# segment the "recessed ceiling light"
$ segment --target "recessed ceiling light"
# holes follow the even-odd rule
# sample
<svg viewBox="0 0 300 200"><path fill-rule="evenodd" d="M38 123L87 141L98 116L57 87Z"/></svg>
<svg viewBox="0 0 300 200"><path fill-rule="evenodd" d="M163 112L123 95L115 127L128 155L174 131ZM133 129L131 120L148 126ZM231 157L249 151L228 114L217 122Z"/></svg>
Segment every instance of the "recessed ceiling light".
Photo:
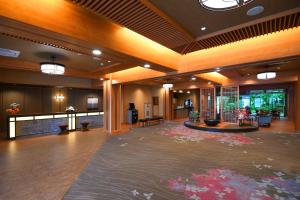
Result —
<svg viewBox="0 0 300 200"><path fill-rule="evenodd" d="M222 70L218 69L217 68L216 72L220 72Z"/></svg>
<svg viewBox="0 0 300 200"><path fill-rule="evenodd" d="M209 81L208 84L211 85L211 81Z"/></svg>
<svg viewBox="0 0 300 200"><path fill-rule="evenodd" d="M192 77L191 80L195 81L196 79L196 77Z"/></svg>
<svg viewBox="0 0 300 200"><path fill-rule="evenodd" d="M204 26L200 28L202 29L200 30L205 31L206 29L206 27Z"/></svg>
<svg viewBox="0 0 300 200"><path fill-rule="evenodd" d="M106 62L110 63L112 61L109 60Z"/></svg>
<svg viewBox="0 0 300 200"><path fill-rule="evenodd" d="M105 78L100 78L101 81L105 80L103 79Z"/></svg>
<svg viewBox="0 0 300 200"><path fill-rule="evenodd" d="M254 7L248 10L247 13L248 16L253 16L261 14L264 10L264 7L262 6L258 6Z"/></svg>
<svg viewBox="0 0 300 200"><path fill-rule="evenodd" d="M183 90L179 90L179 93L183 93Z"/></svg>
<svg viewBox="0 0 300 200"><path fill-rule="evenodd" d="M95 55L97 55L97 56L102 54L102 52L100 50L96 49L95 49L91 52Z"/></svg>
<svg viewBox="0 0 300 200"><path fill-rule="evenodd" d="M150 64L144 64L145 69L146 68L150 68L151 67Z"/></svg>
<svg viewBox="0 0 300 200"><path fill-rule="evenodd" d="M172 91L175 93L178 91L174 90Z"/></svg>
<svg viewBox="0 0 300 200"><path fill-rule="evenodd" d="M187 91L187 94L190 94L190 91Z"/></svg>

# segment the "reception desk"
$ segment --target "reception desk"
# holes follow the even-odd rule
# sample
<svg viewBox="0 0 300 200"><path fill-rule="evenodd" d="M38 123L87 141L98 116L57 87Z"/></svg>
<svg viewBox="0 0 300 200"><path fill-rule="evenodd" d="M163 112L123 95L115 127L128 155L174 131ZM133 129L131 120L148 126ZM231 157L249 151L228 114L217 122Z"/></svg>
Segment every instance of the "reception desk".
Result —
<svg viewBox="0 0 300 200"><path fill-rule="evenodd" d="M38 114L28 115L18 115L8 116L8 129L7 135L8 139L13 139L19 136L33 135L40 134L38 135L47 134L58 134L60 131L59 125L65 124L68 125L68 130L71 131L81 128L81 122L89 122L89 128L103 127L103 112L95 111L92 112L83 112L61 113Z"/></svg>
<svg viewBox="0 0 300 200"><path fill-rule="evenodd" d="M176 108L174 111L174 116L175 114L174 118L177 119L187 118L189 117L189 113L191 110L191 108Z"/></svg>

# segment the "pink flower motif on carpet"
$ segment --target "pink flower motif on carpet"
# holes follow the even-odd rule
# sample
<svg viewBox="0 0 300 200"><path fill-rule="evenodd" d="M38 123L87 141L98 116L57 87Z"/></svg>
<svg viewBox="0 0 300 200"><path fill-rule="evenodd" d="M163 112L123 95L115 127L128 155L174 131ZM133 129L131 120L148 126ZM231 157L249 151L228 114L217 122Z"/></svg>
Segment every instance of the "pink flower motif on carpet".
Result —
<svg viewBox="0 0 300 200"><path fill-rule="evenodd" d="M275 177L263 178L261 182L259 182L252 178L246 176L240 175L230 170L216 169L209 169L206 174L193 174L191 179L184 179L180 177L176 179L172 179L168 181L168 187L172 190L183 193L187 199L200 200L206 199L213 200L217 199L232 200L270 200L274 198L277 199L296 199L300 197L300 183L297 182L298 176L295 181L294 179L286 179ZM272 191L270 194L267 192Z"/></svg>
<svg viewBox="0 0 300 200"><path fill-rule="evenodd" d="M176 126L171 128L165 129L160 133L163 135L170 136L175 139L176 142L183 143L188 141L199 142L203 140L208 139L216 140L222 143L226 143L230 145L230 146L237 145L239 146L247 144L253 144L252 140L248 137L241 134L229 133L223 133L205 132L197 130L187 128L183 126Z"/></svg>

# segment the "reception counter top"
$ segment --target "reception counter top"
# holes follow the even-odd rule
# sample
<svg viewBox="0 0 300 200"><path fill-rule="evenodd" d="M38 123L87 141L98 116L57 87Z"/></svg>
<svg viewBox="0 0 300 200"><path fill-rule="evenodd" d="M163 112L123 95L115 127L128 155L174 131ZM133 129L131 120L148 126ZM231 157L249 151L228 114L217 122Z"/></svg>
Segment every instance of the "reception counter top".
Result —
<svg viewBox="0 0 300 200"><path fill-rule="evenodd" d="M19 136L33 135L38 134L58 134L60 130L59 125L65 124L68 125L68 130L73 131L80 128L82 122L89 122L89 127L93 128L98 127L103 127L103 112L97 111L92 111L90 112L75 112L53 113L42 114L20 115L12 115L8 116L8 129L7 136L9 139L13 139Z"/></svg>

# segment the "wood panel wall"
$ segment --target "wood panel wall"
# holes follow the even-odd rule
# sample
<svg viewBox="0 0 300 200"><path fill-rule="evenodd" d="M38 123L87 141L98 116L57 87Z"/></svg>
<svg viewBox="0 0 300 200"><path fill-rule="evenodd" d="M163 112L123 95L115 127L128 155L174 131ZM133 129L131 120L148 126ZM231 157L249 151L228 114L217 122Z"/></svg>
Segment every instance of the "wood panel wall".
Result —
<svg viewBox="0 0 300 200"><path fill-rule="evenodd" d="M67 106L72 106L78 111L87 111L87 97L99 97L98 109L102 111L103 109L103 97L102 90L94 89L63 88L50 87L38 86L16 85L10 85L2 84L0 87L0 137L5 137L6 131L6 122L7 118L6 109L9 108L9 105L14 102L20 104L20 114L40 114L56 112L64 112ZM57 101L54 97L59 94L63 94L65 98L62 102Z"/></svg>

